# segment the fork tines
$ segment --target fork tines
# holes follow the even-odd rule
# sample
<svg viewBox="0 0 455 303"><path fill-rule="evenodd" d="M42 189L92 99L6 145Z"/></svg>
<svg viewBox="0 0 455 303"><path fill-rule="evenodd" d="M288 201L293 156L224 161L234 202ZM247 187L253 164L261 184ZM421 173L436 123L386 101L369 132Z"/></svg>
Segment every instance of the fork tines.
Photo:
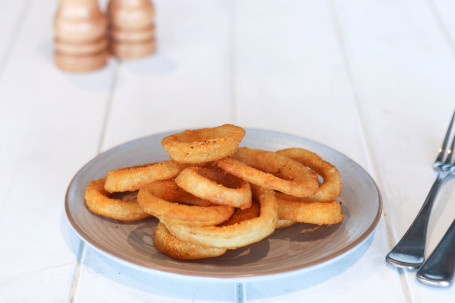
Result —
<svg viewBox="0 0 455 303"><path fill-rule="evenodd" d="M445 137L442 145L439 151L439 153L435 162L435 164L441 164L445 163L449 164L454 162L455 160L454 154L455 144L455 111L454 111ZM450 138L452 134L453 131L453 136L451 145L447 150L447 146Z"/></svg>

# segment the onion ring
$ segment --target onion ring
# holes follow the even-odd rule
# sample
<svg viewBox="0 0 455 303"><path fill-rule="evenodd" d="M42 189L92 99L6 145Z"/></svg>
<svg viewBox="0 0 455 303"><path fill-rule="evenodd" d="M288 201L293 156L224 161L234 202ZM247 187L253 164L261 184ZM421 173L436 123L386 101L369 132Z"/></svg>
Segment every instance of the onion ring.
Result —
<svg viewBox="0 0 455 303"><path fill-rule="evenodd" d="M146 184L156 181L173 179L187 166L173 161L162 161L143 165L129 167L118 169L108 172L106 179L105 189L110 192L136 191Z"/></svg>
<svg viewBox="0 0 455 303"><path fill-rule="evenodd" d="M228 124L217 127L199 129L193 130L188 130L162 138L162 145L172 159L181 163L203 163L218 160L231 155L235 152L244 136L246 131L243 128Z"/></svg>
<svg viewBox="0 0 455 303"><path fill-rule="evenodd" d="M275 229L278 217L276 199L273 190L252 186L253 198L259 200L260 206L260 213L259 217L243 221L236 224L224 226L192 226L177 224L171 224L163 220L163 222L171 233L176 237L184 241L206 246L232 249L248 245L260 241L272 233Z"/></svg>
<svg viewBox="0 0 455 303"><path fill-rule="evenodd" d="M228 250L224 248L217 248L207 247L183 241L173 236L167 229L164 224L160 222L156 227L154 234L154 243L157 249L161 252L175 259L184 260L192 260L204 258L215 257L222 255Z"/></svg>
<svg viewBox="0 0 455 303"><path fill-rule="evenodd" d="M98 180L90 182L86 189L85 195L86 205L88 209L92 212L102 216L122 221L132 221L141 220L150 217L150 215L146 213L138 203L133 201L124 201L120 199L110 198L108 193L104 188L105 182L105 178L103 178Z"/></svg>
<svg viewBox="0 0 455 303"><path fill-rule="evenodd" d="M226 205L243 209L250 207L252 202L252 198L251 189L249 183L245 181L216 168L192 167L187 167L178 175L175 181L182 188L193 195L216 204L222 205Z"/></svg>
<svg viewBox="0 0 455 303"><path fill-rule="evenodd" d="M161 220L166 220L175 224L202 225L216 225L228 219L234 212L234 208L220 205L201 206L193 205L186 205L170 201L191 203L191 200L195 201L199 199L186 192L177 186L174 181L158 181L149 184L139 189L138 198L139 205L143 208L145 212L150 214Z"/></svg>
<svg viewBox="0 0 455 303"><path fill-rule="evenodd" d="M333 201L336 197L340 195L342 187L342 182L340 174L337 168L328 162L324 160L317 154L302 148L287 148L289 149L284 149L277 152L295 160L312 169L322 177L323 181L316 193L309 197L307 197L302 201Z"/></svg>
<svg viewBox="0 0 455 303"><path fill-rule="evenodd" d="M304 202L297 198L279 193L276 193L276 197L278 208L278 218L281 220L290 220L302 223L308 223L320 225L327 225L336 224L342 222L343 218L341 210L340 203L336 201L326 202Z"/></svg>
<svg viewBox="0 0 455 303"><path fill-rule="evenodd" d="M152 188L154 193L160 198L169 201L177 201L184 204L198 206L202 206L204 207L214 205L211 202L197 197L187 192L181 188L176 184L174 180L165 180L163 181L156 181L154 185L150 185L150 188Z"/></svg>
<svg viewBox="0 0 455 303"><path fill-rule="evenodd" d="M278 219L276 227L276 229L286 228L291 226L297 223L299 223L298 222L291 220L282 219Z"/></svg>
<svg viewBox="0 0 455 303"><path fill-rule="evenodd" d="M252 204L249 208L243 209L236 209L234 213L229 219L218 225L219 226L224 226L236 224L246 220L252 219L258 217L260 213L260 209L258 204L256 203L252 203Z"/></svg>
<svg viewBox="0 0 455 303"><path fill-rule="evenodd" d="M229 173L256 185L263 187L270 188L288 194L299 197L309 196L315 193L319 186L316 174L300 163L286 156L274 152L257 149L251 149L246 147L242 147L231 157L217 161L216 165Z"/></svg>

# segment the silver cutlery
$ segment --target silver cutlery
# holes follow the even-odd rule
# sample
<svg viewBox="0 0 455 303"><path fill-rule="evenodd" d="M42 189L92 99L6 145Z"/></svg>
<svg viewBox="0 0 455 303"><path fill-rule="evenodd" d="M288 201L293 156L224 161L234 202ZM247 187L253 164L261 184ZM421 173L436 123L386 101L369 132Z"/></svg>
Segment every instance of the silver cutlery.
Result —
<svg viewBox="0 0 455 303"><path fill-rule="evenodd" d="M425 259L425 252L427 228L432 207L438 192L441 186L448 176L455 174L455 154L454 150L455 144L455 135L453 135L452 141L449 147L449 140L454 129L455 112L454 112L442 145L433 167L438 173L437 177L431 189L418 214L405 234L395 247L389 253L386 257L386 261L394 266L415 269L421 267ZM438 257L433 257L433 262L440 263ZM445 244L442 244L440 250L444 250ZM449 235L450 239L453 236Z"/></svg>
<svg viewBox="0 0 455 303"><path fill-rule="evenodd" d="M435 249L419 270L417 273L416 277L418 281L426 285L434 287L449 287L451 284L453 279L455 266L454 262L455 256L455 220L454 220L444 236Z"/></svg>

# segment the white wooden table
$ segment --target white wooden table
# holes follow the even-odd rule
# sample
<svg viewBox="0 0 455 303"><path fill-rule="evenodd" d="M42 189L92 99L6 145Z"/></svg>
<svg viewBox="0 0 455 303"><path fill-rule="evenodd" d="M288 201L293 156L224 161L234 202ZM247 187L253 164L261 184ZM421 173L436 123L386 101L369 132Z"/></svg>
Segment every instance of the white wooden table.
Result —
<svg viewBox="0 0 455 303"><path fill-rule="evenodd" d="M384 206L383 216L373 237L337 262L291 278L245 283L245 302L455 302L455 289L431 289L415 281L415 271L394 270L385 264L384 257L406 230L427 194L435 176L431 166L441 142L455 104L455 2L450 0L399 0L395 1L311 0L246 0L192 1L156 0L159 49L157 54L144 60L119 62L111 58L107 67L97 72L77 75L62 72L53 65L53 19L57 0L2 0L0 7L0 302L237 302L237 284L213 281L201 283L190 279L178 279L132 269L106 257L84 244L71 228L64 211L64 200L67 186L78 169L98 154L114 146L139 137L171 130L233 123L245 127L273 130L303 137L325 144L345 154L360 164L373 176L381 190ZM430 219L428 253L434 248L455 216L455 181L451 181L442 191Z"/></svg>

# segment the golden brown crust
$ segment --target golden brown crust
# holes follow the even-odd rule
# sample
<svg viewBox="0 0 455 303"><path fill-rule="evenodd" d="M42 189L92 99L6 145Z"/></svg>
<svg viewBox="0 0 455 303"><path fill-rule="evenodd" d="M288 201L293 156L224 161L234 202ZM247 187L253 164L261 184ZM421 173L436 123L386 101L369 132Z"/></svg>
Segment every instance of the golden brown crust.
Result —
<svg viewBox="0 0 455 303"><path fill-rule="evenodd" d="M146 185L140 189L138 195L138 201L140 206L148 213L162 220L176 224L185 224L193 226L197 226L216 225L228 219L234 212L234 208L228 206L216 205L202 206L181 204L177 202L188 202L188 193L181 189L174 187L168 187L168 190L163 190L163 183L171 183L175 181L159 181ZM194 200L200 199L193 196Z"/></svg>
<svg viewBox="0 0 455 303"><path fill-rule="evenodd" d="M273 233L278 219L276 199L273 191L269 189L258 187L253 187L253 197L260 202L260 214L258 217L243 221L236 224L223 226L192 226L177 224L171 224L166 221L162 221L171 233L182 240L201 245L212 247L227 248L232 249L248 245L261 240Z"/></svg>
<svg viewBox="0 0 455 303"><path fill-rule="evenodd" d="M107 174L106 179L105 189L110 192L134 191L149 183L162 180L169 180L174 178L187 166L173 161L162 161L160 162L156 162L143 165L128 167L111 171Z"/></svg>
<svg viewBox="0 0 455 303"><path fill-rule="evenodd" d="M341 210L340 203L336 201L326 202L303 202L282 194L276 193L278 209L278 218L284 220L290 220L302 223L308 223L320 225L326 225L336 224L342 222L343 218Z"/></svg>
<svg viewBox="0 0 455 303"><path fill-rule="evenodd" d="M192 260L212 257L216 257L224 254L228 250L224 248L216 248L203 246L183 241L173 236L167 229L164 224L160 222L157 226L154 233L154 243L157 249L161 252L175 259L184 260Z"/></svg>
<svg viewBox="0 0 455 303"><path fill-rule="evenodd" d="M278 151L277 153L285 155L295 160L312 169L323 178L323 182L318 189L313 195L302 200L303 201L332 201L341 194L342 186L342 182L340 174L337 168L330 163L324 160L317 154L302 148L289 148Z"/></svg>
<svg viewBox="0 0 455 303"><path fill-rule="evenodd" d="M87 187L85 196L88 209L97 214L123 221L132 221L154 216L160 220L154 233L154 244L159 251L175 259L190 260L220 256L228 250L258 242L271 234L276 228L285 228L300 222L321 225L337 224L343 220L340 204L334 199L341 194L341 177L336 167L324 160L316 154L302 148L290 148L276 152L238 147L245 133L244 129L233 125L223 125L218 127L186 131L163 138L162 145L173 160L152 163L113 170L103 179L92 181ZM319 184L318 173L324 180Z"/></svg>
<svg viewBox="0 0 455 303"><path fill-rule="evenodd" d="M286 228L291 226L297 223L299 223L298 222L291 220L282 219L278 219L276 227L276 229Z"/></svg>
<svg viewBox="0 0 455 303"><path fill-rule="evenodd" d="M236 209L234 213L229 219L218 225L219 226L223 226L232 225L248 220L258 217L260 213L260 208L258 204L256 203L252 203L252 204L249 208L243 209Z"/></svg>
<svg viewBox="0 0 455 303"><path fill-rule="evenodd" d="M90 182L86 190L85 197L87 208L94 213L110 218L122 221L135 221L150 217L150 215L144 212L141 206L136 202L122 200L108 197L109 193L104 188L105 178Z"/></svg>
<svg viewBox="0 0 455 303"><path fill-rule="evenodd" d="M183 163L202 163L221 159L231 155L236 151L245 134L245 130L240 127L228 124L212 128L206 128L194 130L188 130L168 136L162 139L162 144L165 149L173 160Z"/></svg>
<svg viewBox="0 0 455 303"><path fill-rule="evenodd" d="M252 202L252 198L251 189L249 183L245 181L216 168L194 167L187 167L176 177L176 183L182 188L196 196L209 201L215 204L226 205L243 209L250 207Z"/></svg>
<svg viewBox="0 0 455 303"><path fill-rule="evenodd" d="M316 192L319 185L317 179L317 175L300 163L286 156L274 152L257 149L253 149L242 147L231 157L217 161L216 165L227 172L251 183L299 197L309 196Z"/></svg>

